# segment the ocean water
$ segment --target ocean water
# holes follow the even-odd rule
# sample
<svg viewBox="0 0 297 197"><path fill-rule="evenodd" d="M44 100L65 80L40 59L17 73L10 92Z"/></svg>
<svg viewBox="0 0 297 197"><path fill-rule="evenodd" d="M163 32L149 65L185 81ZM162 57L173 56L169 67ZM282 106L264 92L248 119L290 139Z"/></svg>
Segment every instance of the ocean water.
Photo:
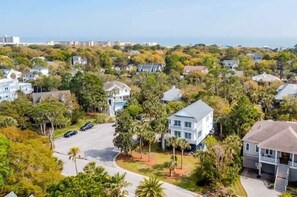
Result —
<svg viewBox="0 0 297 197"><path fill-rule="evenodd" d="M157 43L163 46L173 46L178 45L189 46L197 44L203 44L210 45L215 44L221 46L238 46L259 47L268 47L272 48L285 47L294 47L297 43L297 37L295 38L279 37L281 38L264 38L242 37L197 37L193 38L173 37L152 38L146 37L141 38L139 37L119 37L117 38L113 37L79 36L68 37L64 36L58 37L21 37L21 42L34 43L38 42L57 41L87 41L91 40L98 41L124 41L138 43L142 44L143 43Z"/></svg>

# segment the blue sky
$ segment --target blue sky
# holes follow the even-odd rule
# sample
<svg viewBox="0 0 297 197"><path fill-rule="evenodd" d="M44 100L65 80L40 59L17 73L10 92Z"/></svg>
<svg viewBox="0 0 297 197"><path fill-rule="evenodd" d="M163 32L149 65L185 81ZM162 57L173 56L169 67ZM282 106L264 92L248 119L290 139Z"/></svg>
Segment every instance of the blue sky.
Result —
<svg viewBox="0 0 297 197"><path fill-rule="evenodd" d="M166 37L179 38L208 37L239 37L262 38L297 38L297 0L0 0L0 16L1 20L0 31L0 35L15 35L23 37L96 37L120 39L125 38L162 38Z"/></svg>

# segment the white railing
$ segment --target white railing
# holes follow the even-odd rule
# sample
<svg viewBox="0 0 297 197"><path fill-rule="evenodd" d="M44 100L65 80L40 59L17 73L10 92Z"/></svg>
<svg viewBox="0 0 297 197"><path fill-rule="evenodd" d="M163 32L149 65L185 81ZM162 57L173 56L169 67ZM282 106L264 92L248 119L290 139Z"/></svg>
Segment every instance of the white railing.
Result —
<svg viewBox="0 0 297 197"><path fill-rule="evenodd" d="M275 177L274 188L275 190L276 186L277 179L278 175L279 167L278 165Z"/></svg>
<svg viewBox="0 0 297 197"><path fill-rule="evenodd" d="M291 162L293 161L289 161L289 166L292 167L297 167L297 162L295 161Z"/></svg>
<svg viewBox="0 0 297 197"><path fill-rule="evenodd" d="M266 162L275 163L275 158L274 157L270 157L262 156L261 155L260 160L265 162L266 160ZM278 159L277 162L278 164Z"/></svg>

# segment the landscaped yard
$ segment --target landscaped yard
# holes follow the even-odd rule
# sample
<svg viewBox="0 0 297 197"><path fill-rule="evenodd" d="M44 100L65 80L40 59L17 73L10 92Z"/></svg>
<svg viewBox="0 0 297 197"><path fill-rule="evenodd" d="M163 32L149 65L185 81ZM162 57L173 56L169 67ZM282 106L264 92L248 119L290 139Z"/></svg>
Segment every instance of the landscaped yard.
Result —
<svg viewBox="0 0 297 197"><path fill-rule="evenodd" d="M184 160L183 171L181 168L180 161L180 152L177 152L177 161L178 165L176 169L176 174L171 177L169 175L169 168L164 164L171 160L172 155L172 151L168 151L164 152L158 151L157 144L151 149L153 149L151 154L152 156L151 162L148 162L148 156L146 148L144 151L147 154L143 154L143 159L140 158L141 156L138 151L132 151L132 158L128 158L124 155L119 155L116 161L118 166L130 171L147 176L153 176L157 177L162 180L189 190L194 192L201 193L203 190L203 188L196 185L197 179L196 175L193 173L199 164L199 160L193 156L187 155L184 156ZM240 182L240 178L230 187L237 196L246 197L247 195L245 191Z"/></svg>
<svg viewBox="0 0 297 197"><path fill-rule="evenodd" d="M75 124L71 125L64 128L55 130L53 137L55 139L56 139L64 135L64 133L65 133L70 130L76 130L78 131L80 127L84 125L86 122L91 121L92 121L93 123L94 119L89 117L86 117L81 119Z"/></svg>
<svg viewBox="0 0 297 197"><path fill-rule="evenodd" d="M232 189L234 193L241 197L247 197L247 194L242 185L240 181L240 178L238 178L234 184L229 188Z"/></svg>
<svg viewBox="0 0 297 197"><path fill-rule="evenodd" d="M136 172L136 173L148 176L155 176L162 180L176 185L189 190L196 192L201 192L201 187L196 186L195 182L195 177L191 174L196 168L200 161L192 156L184 155L183 169L181 169L180 158L180 154L181 153L177 152L177 161L178 165L177 166L175 175L171 177L169 175L169 168L164 164L171 160L172 155L172 151L160 152L156 152L156 145L151 149L153 149L151 162L148 162L148 156L146 148L144 151L147 154L143 154L143 159L141 159L141 155L137 152L133 151L132 156L134 158L128 158L123 155L119 155L116 162L121 167L130 171Z"/></svg>

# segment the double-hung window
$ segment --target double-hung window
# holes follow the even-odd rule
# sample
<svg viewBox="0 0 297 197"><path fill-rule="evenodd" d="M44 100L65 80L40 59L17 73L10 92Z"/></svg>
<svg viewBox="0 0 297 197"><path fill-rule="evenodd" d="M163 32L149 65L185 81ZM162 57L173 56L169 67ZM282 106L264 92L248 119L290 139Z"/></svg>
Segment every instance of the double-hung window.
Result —
<svg viewBox="0 0 297 197"><path fill-rule="evenodd" d="M192 123L190 122L185 122L185 127L187 128L191 128Z"/></svg>
<svg viewBox="0 0 297 197"><path fill-rule="evenodd" d="M185 132L185 138L187 139L191 139L191 133L189 133Z"/></svg>
<svg viewBox="0 0 297 197"><path fill-rule="evenodd" d="M181 126L181 121L177 120L174 120L174 126Z"/></svg>
<svg viewBox="0 0 297 197"><path fill-rule="evenodd" d="M249 143L247 143L246 146L246 151L249 151Z"/></svg>
<svg viewBox="0 0 297 197"><path fill-rule="evenodd" d="M181 137L181 132L179 131L174 131L174 135L177 137Z"/></svg>

